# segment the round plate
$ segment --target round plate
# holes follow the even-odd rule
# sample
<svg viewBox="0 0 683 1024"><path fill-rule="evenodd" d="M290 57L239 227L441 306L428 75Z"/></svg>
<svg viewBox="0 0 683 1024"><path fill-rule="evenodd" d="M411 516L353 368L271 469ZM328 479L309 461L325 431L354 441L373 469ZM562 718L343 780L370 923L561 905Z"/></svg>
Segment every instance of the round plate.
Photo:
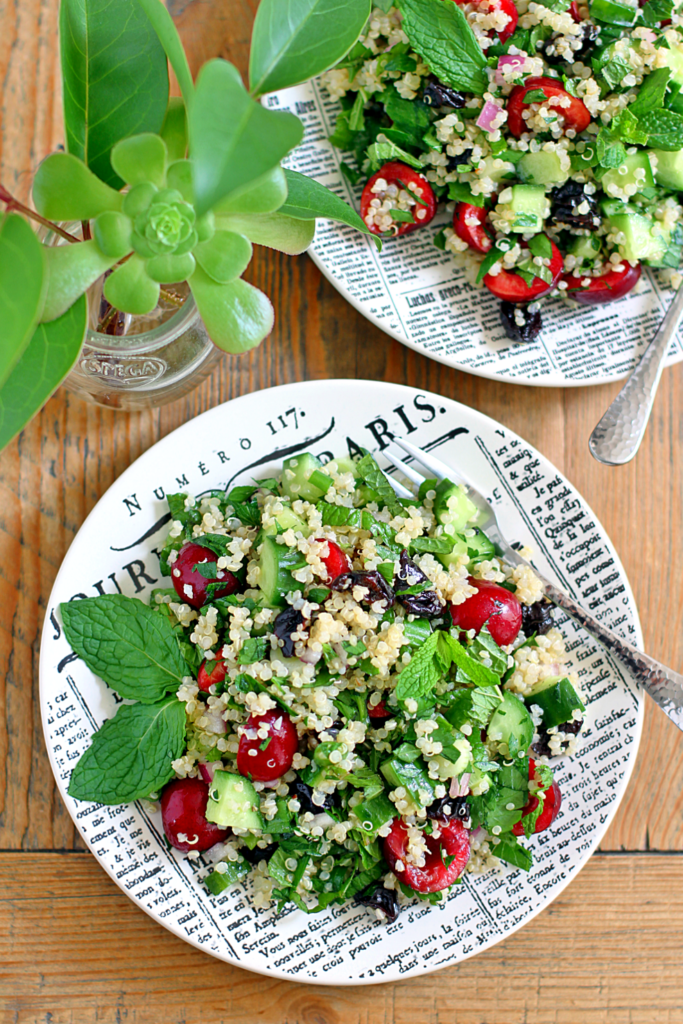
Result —
<svg viewBox="0 0 683 1024"><path fill-rule="evenodd" d="M450 255L434 247L433 236L450 222L444 209L428 227L386 242L380 255L371 239L346 226L329 221L319 220L310 255L335 288L363 315L396 340L440 362L480 376L539 386L575 386L603 383L628 376L651 339L671 300L672 292L662 288L657 276L646 270L633 294L604 306L580 308L556 298L543 305L544 330L532 344L513 344L506 338L500 319L499 301L487 289L471 286ZM266 97L268 107L295 112L306 124L304 142L288 159L288 166L320 181L358 209L363 182L354 188L340 171L342 154L329 143L340 106L331 102L317 81ZM672 343L666 366L683 360L683 326Z"/></svg>
<svg viewBox="0 0 683 1024"><path fill-rule="evenodd" d="M539 569L584 602L608 625L640 644L641 636L633 596L615 550L585 502L555 468L520 438L482 414L434 394L388 383L344 380L293 384L248 395L206 412L157 443L120 476L89 515L70 548L54 585L45 619L40 661L41 705L47 748L63 800L88 846L111 877L140 907L178 936L221 959L264 974L326 984L361 984L419 975L462 960L506 937L549 904L584 865L610 823L626 785L635 759L642 721L642 702L632 681L574 624L557 616L575 660L589 703L585 738L579 756L559 763L557 772L563 796L561 813L551 831L530 840L536 862L530 874L510 869L482 876L467 875L439 908L419 903L403 911L396 924L384 926L362 907L336 908L310 918L298 910L256 911L251 906L249 880L213 898L200 883L209 866L166 848L158 814L152 814L141 804L110 807L73 800L66 793L70 772L97 727L117 709L113 693L72 654L61 627L60 602L117 591L147 599L150 588L161 585L156 550L165 535L169 518L163 495L183 490L195 493L273 475L287 455L306 450L328 455L346 453L349 442L378 452L391 432L401 433L453 466L462 466L500 510L503 529L510 541L531 544Z"/></svg>

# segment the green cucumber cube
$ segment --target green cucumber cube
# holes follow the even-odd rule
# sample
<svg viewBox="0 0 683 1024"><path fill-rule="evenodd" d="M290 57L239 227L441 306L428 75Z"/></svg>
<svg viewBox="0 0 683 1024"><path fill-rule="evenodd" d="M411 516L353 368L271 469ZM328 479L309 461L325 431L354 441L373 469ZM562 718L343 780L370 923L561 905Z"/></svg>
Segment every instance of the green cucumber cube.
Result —
<svg viewBox="0 0 683 1024"><path fill-rule="evenodd" d="M539 150L541 151L524 153L517 165L517 171L522 182L534 185L559 185L565 182L569 175L569 171L563 169L559 155L552 151Z"/></svg>
<svg viewBox="0 0 683 1024"><path fill-rule="evenodd" d="M646 152L639 152L627 156L624 162L620 167L606 171L601 180L602 187L607 195L617 194L615 190L622 190L627 186L635 185L637 191L647 187L653 187L655 183L651 165Z"/></svg>
<svg viewBox="0 0 683 1024"><path fill-rule="evenodd" d="M652 153L656 159L656 180L659 185L678 191L683 191L683 149L672 152L654 149Z"/></svg>
<svg viewBox="0 0 683 1024"><path fill-rule="evenodd" d="M264 826L259 809L260 801L252 783L243 776L219 769L215 774L210 786L206 814L206 819L224 828L232 827L262 830Z"/></svg>
<svg viewBox="0 0 683 1024"><path fill-rule="evenodd" d="M527 234L539 233L543 228L543 222L548 217L550 210L550 205L545 192L545 188L539 185L522 184L511 187L510 198L498 205L497 212L512 211L515 216L511 224L511 231ZM507 196L508 190L504 190L500 197Z"/></svg>

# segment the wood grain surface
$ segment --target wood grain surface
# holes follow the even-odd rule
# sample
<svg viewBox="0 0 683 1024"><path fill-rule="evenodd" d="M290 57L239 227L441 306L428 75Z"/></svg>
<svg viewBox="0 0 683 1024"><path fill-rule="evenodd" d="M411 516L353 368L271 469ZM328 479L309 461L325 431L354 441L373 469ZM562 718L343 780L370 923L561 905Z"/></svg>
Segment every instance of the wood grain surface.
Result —
<svg viewBox="0 0 683 1024"><path fill-rule="evenodd" d="M650 702L633 781L597 856L557 902L520 932L476 959L426 979L368 989L317 989L268 980L218 963L176 940L129 903L84 850L56 791L43 743L38 703L38 653L42 620L57 568L84 518L115 478L156 440L212 405L261 388L303 379L374 378L431 389L492 415L536 446L569 477L597 513L616 545L636 594L647 651L681 671L683 667L683 595L681 511L683 507L683 366L665 371L648 432L635 462L617 470L599 466L588 454L586 438L618 388L535 389L478 379L432 362L385 337L342 300L305 256L293 260L258 248L248 276L274 299L277 316L274 333L255 353L223 359L213 376L187 397L159 410L129 415L91 407L61 390L0 459L0 856L0 1007L7 1022L227 1022L258 1021L288 1024L522 1024L651 1024L683 1022L683 745L678 731ZM25 200L34 167L62 140L56 38L58 0L0 0L1 181ZM213 55L228 57L245 70L255 0L170 0L194 67Z"/></svg>

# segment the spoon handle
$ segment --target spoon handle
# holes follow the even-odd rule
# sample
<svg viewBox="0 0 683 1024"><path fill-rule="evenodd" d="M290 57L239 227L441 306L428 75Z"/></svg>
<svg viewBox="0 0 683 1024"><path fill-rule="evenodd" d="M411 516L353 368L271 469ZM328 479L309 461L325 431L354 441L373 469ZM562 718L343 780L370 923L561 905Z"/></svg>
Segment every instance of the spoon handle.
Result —
<svg viewBox="0 0 683 1024"><path fill-rule="evenodd" d="M608 465L623 465L635 456L644 435L663 368L663 362L683 312L683 287L676 292L673 300L654 337L646 349L630 377L594 429L589 439L589 449L597 461Z"/></svg>

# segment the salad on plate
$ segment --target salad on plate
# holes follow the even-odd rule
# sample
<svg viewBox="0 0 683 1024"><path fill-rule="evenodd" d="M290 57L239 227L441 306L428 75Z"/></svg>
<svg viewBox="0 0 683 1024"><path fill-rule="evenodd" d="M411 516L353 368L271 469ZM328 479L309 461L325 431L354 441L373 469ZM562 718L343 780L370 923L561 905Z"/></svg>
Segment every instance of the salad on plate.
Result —
<svg viewBox="0 0 683 1024"><path fill-rule="evenodd" d="M76 654L117 693L118 710L96 733L70 776L70 796L111 805L145 798L159 808L167 844L207 867L205 883L214 895L250 875L254 907L292 904L309 914L351 901L373 908L379 918L392 922L408 899L439 902L466 871L479 873L508 864L528 871L533 862L533 836L553 825L562 797L550 764L575 750L585 711L577 676L568 669L564 643L533 570L506 564L477 525L477 511L462 486L427 479L414 499L399 498L373 456L365 452L323 463L308 452L285 460L281 475L224 491L168 496L171 527L158 557L172 587L152 590L150 604L118 594L76 600L60 605L66 636Z"/></svg>
<svg viewBox="0 0 683 1024"><path fill-rule="evenodd" d="M450 253L474 285L486 287L501 301L501 317L508 338L519 343L533 340L542 328L540 299L558 294L584 305L599 305L625 296L638 284L644 266L659 268L664 282L675 288L681 285L683 155L683 13L675 0L493 0L377 0L364 34L344 59L320 79L331 97L342 104L331 140L343 153L340 169L355 186L363 183L360 213L371 232L391 240L428 226L444 203L452 222L434 233L434 244Z"/></svg>

